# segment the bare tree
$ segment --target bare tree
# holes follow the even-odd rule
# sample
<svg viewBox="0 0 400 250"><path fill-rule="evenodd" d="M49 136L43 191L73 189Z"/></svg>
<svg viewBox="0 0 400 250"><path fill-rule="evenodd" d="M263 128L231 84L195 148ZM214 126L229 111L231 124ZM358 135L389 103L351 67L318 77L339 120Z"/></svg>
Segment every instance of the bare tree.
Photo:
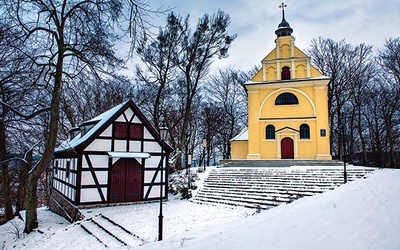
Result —
<svg viewBox="0 0 400 250"><path fill-rule="evenodd" d="M318 40L313 38L309 51L308 51L313 61L313 64L325 75L330 77L330 82L328 86L328 107L330 114L330 121L331 131L334 131L334 124L344 124L343 118L346 114L343 113L346 102L354 96L355 85L364 83L362 77L367 73L372 70L371 62L372 60L372 46L362 43L353 47L344 40L336 42L331 39L326 39L321 37ZM337 154L341 157L342 153L340 147L331 147L332 149L337 148L338 150ZM339 132L338 145L342 144L341 134ZM333 141L331 135L331 145Z"/></svg>
<svg viewBox="0 0 400 250"><path fill-rule="evenodd" d="M201 103L201 87L204 83L213 61L217 58L225 58L231 43L237 35L231 36L227 35L227 28L230 22L230 16L219 10L216 14L210 15L206 14L199 20L193 34L190 28L189 15L184 19L171 13L168 17L166 27L160 30L156 39L144 42L144 46L139 47L138 51L145 65L145 70L140 69L136 70L139 82L143 83L139 90L140 96L138 96L140 106L144 105L144 110L153 117L154 125L158 125L162 119L169 128L171 136L170 144L176 149L176 162L176 167L180 169L181 155L192 150L193 140L189 140L193 135L190 128L196 123L195 117L198 112L195 103Z"/></svg>
<svg viewBox="0 0 400 250"><path fill-rule="evenodd" d="M42 86L38 86L37 77L41 75L40 70L31 59L35 50L24 51L20 48L24 45L18 38L21 34L20 30L13 26L11 22L2 18L0 26L0 164L2 171L2 179L4 203L4 208L6 220L9 220L13 218L12 202L8 167L10 163L18 164L9 159L14 159L18 161L14 156L15 154L22 153L23 148L26 148L29 140L23 146L18 148L19 143L11 142L13 135L18 134L22 138L25 134L25 129L19 127L17 124L27 119L31 119L36 115L47 110L41 107L43 97L36 101L34 98L39 96L38 93L45 90ZM17 107L18 111L13 110ZM32 124L24 124L29 126ZM33 113L26 115L29 112Z"/></svg>
<svg viewBox="0 0 400 250"><path fill-rule="evenodd" d="M387 74L388 75L399 85L400 85L400 39L399 37L397 38L392 38L388 40L386 40L384 45L384 49L380 50L378 56L378 63Z"/></svg>
<svg viewBox="0 0 400 250"><path fill-rule="evenodd" d="M400 165L400 161L399 157L396 157L396 148L399 152L400 144L400 98L392 98L392 96L396 97L400 96L400 38L392 38L385 41L384 48L379 51L377 59L378 64L380 67L380 72L378 81L382 82L380 86L383 86L383 93L385 93L388 98L382 98L381 102L382 102L381 110L386 130L386 135L388 147L389 159L389 164L392 168Z"/></svg>
<svg viewBox="0 0 400 250"><path fill-rule="evenodd" d="M75 78L74 81L70 81L64 84L63 94L61 100L61 119L59 136L60 140L65 140L70 128L79 126L79 124L96 116L121 103L134 96L134 87L132 83L128 78L117 75L110 76L105 79L99 79L95 78L88 82L86 75L80 75Z"/></svg>
<svg viewBox="0 0 400 250"><path fill-rule="evenodd" d="M177 76L177 61L179 46L181 45L183 36L189 27L188 17L183 21L181 17L170 13L167 18L167 23L165 28L160 28L157 37L153 40L149 40L147 38L141 42L141 45L137 47L137 52L145 66L146 70L146 74L144 74L142 70L138 65L136 69L136 75L140 83L143 83L141 95L141 100L147 102L154 126L158 128L160 125L161 120L165 120L161 117L162 113L161 110L166 96L165 89L168 84L176 80Z"/></svg>
<svg viewBox="0 0 400 250"><path fill-rule="evenodd" d="M183 40L178 60L179 67L183 75L182 77L181 86L185 95L184 106L184 115L182 127L182 131L179 142L179 148L183 147L186 140L186 132L189 126L193 100L198 93L200 83L208 74L214 58L224 58L228 56L228 50L232 41L236 38L236 35L230 36L227 33L227 28L230 23L230 19L229 15L220 10L215 14L210 17L207 13L200 19L193 34L188 30Z"/></svg>
<svg viewBox="0 0 400 250"><path fill-rule="evenodd" d="M218 70L216 74L211 76L210 80L205 87L206 92L211 93L208 99L210 103L218 103L222 109L222 114L218 114L222 117L223 122L219 124L217 131L219 130L220 134L223 154L223 158L228 159L230 158L230 145L229 141L245 127L247 123L247 95L244 87L243 87L247 77L243 72L230 68Z"/></svg>
<svg viewBox="0 0 400 250"><path fill-rule="evenodd" d="M147 6L147 2L137 1L122 1L110 0L98 1L76 0L65 0L9 1L3 0L2 3L7 19L20 29L23 34L20 38L27 50L33 49L37 52L34 62L43 69L42 82L47 85L50 95L48 125L41 160L28 172L28 183L26 199L26 217L25 232L29 233L38 226L36 209L37 199L36 193L38 180L42 172L49 166L57 141L58 128L60 115L60 106L63 86L65 82L71 81L84 72L85 74L93 76L89 79L101 79L108 74L112 73L119 69L123 61L115 56L114 46L117 36L114 32L114 27L118 27L122 18L126 17L124 11L125 3L129 5L128 19L123 19L129 24L126 30L135 37L143 26L142 16L148 13L143 5Z"/></svg>

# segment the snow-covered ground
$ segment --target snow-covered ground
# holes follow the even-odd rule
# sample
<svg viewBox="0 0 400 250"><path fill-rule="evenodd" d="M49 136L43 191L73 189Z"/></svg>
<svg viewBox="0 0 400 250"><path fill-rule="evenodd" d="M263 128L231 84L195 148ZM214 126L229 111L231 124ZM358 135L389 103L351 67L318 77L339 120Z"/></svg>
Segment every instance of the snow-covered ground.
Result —
<svg viewBox="0 0 400 250"><path fill-rule="evenodd" d="M101 213L123 225L149 243L136 249L230 249L342 249L400 249L400 170L385 169L374 171L368 178L354 181L322 194L308 197L256 214L250 209L200 205L170 197L169 201L164 203L163 209L164 219L164 240L157 243L159 203L112 207L84 210L87 217ZM39 228L28 235L22 234L23 224L18 218L0 227L0 249L102 249L106 248L93 237L89 235L77 224L70 224L65 220L45 209L39 209ZM110 246L110 249L129 249L129 247ZM18 239L17 231L21 232Z"/></svg>

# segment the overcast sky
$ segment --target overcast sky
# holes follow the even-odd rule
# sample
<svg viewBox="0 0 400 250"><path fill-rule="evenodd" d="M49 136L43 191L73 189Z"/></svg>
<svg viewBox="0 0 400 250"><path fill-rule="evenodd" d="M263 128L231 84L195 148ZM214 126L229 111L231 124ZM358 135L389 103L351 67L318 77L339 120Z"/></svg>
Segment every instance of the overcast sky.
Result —
<svg viewBox="0 0 400 250"><path fill-rule="evenodd" d="M312 39L320 37L331 38L337 41L344 39L350 44L366 43L374 46L375 51L383 45L386 39L400 37L400 0L286 0L285 17L294 31L292 35L296 38L295 45L303 51L309 47ZM150 0L151 7L167 6L174 7L173 12L182 16L190 15L190 21L192 25L196 24L198 19L205 13L214 14L219 8L231 16L231 23L228 29L229 33L238 35L231 48L229 58L216 61L214 66L231 66L244 70L250 69L255 64L259 64L263 57L269 53L274 47L275 31L282 18L281 10L278 6L283 2L281 0L161 0ZM165 24L165 18L160 21L160 25Z"/></svg>

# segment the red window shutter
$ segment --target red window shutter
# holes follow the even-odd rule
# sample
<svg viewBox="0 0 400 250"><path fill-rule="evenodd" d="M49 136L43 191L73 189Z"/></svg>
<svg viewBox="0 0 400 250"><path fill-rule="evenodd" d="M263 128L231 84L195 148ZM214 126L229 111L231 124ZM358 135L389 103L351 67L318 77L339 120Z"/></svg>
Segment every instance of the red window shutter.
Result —
<svg viewBox="0 0 400 250"><path fill-rule="evenodd" d="M127 139L128 131L128 127L126 123L115 123L114 130L114 137L118 139Z"/></svg>
<svg viewBox="0 0 400 250"><path fill-rule="evenodd" d="M143 137L143 126L138 124L131 124L130 127L130 139L142 139Z"/></svg>

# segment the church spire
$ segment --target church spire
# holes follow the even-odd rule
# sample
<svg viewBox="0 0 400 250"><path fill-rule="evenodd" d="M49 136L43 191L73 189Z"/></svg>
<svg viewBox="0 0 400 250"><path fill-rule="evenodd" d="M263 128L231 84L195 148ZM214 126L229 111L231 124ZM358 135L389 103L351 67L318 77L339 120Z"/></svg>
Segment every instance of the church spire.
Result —
<svg viewBox="0 0 400 250"><path fill-rule="evenodd" d="M280 24L279 23L278 28L275 32L275 34L278 36L276 37L287 36L291 36L291 35L293 31L294 30L290 27L289 23L285 20L285 15L284 8L288 6L282 2L282 4L278 7L281 8L282 8L282 20Z"/></svg>

